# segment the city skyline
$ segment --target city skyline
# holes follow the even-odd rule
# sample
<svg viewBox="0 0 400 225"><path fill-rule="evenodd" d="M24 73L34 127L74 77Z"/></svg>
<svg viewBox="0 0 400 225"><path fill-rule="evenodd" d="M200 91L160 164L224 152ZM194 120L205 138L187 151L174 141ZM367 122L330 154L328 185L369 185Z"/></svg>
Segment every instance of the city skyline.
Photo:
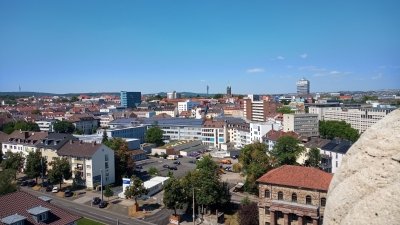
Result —
<svg viewBox="0 0 400 225"><path fill-rule="evenodd" d="M227 85L232 86L232 94L265 93L296 93L296 81L304 77L310 80L311 92L336 91L361 91L400 88L400 16L396 10L400 5L398 1L367 2L363 1L340 1L325 3L317 1L283 3L267 1L243 2L219 1L177 1L172 4L167 2L129 1L114 3L96 1L95 5L90 2L73 1L65 2L43 1L2 1L0 5L0 59L0 91L17 91L20 84L23 91L47 92L59 94L67 93L139 91L145 94L170 91L205 93L208 84L212 93L225 93Z"/></svg>

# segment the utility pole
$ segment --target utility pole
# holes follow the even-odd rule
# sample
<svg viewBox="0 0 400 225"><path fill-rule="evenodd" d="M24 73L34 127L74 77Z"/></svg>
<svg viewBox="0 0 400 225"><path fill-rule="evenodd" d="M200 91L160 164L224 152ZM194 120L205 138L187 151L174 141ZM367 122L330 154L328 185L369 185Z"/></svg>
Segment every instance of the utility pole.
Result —
<svg viewBox="0 0 400 225"><path fill-rule="evenodd" d="M43 157L41 157L41 171L42 185L43 187L44 179L44 174L43 161Z"/></svg>
<svg viewBox="0 0 400 225"><path fill-rule="evenodd" d="M102 173L102 169L100 169L101 183L101 201L103 201L103 180Z"/></svg>
<svg viewBox="0 0 400 225"><path fill-rule="evenodd" d="M195 225L195 200L194 187L193 188L193 207L192 205L193 211L193 216L192 214L193 220L193 225Z"/></svg>

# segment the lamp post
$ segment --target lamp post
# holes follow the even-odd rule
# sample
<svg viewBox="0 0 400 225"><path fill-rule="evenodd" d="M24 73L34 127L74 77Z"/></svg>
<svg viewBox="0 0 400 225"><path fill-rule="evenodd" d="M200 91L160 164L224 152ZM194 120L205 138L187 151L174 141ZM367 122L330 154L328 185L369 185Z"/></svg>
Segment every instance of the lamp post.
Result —
<svg viewBox="0 0 400 225"><path fill-rule="evenodd" d="M101 183L101 201L103 201L103 182L102 173L102 169L100 169Z"/></svg>
<svg viewBox="0 0 400 225"><path fill-rule="evenodd" d="M192 205L193 211L193 216L192 214L193 220L193 225L195 225L195 195L194 190L195 190L193 186L193 207Z"/></svg>

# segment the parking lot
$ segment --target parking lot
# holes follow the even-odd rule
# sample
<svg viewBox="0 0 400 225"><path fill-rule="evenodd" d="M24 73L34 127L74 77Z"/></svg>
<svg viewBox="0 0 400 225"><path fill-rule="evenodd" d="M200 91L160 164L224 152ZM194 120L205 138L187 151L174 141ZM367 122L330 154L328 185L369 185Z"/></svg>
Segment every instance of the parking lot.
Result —
<svg viewBox="0 0 400 225"><path fill-rule="evenodd" d="M144 160L136 162L136 166L142 166L142 168L138 174L143 178L146 176L146 172L144 171L148 171L151 167L153 167L157 169L159 173L156 175L163 176L167 176L169 171L173 172L175 178L180 178L184 177L187 173L188 172L196 168L196 163L195 165L196 159L184 157L177 159L179 160L174 160L159 158L151 157L151 158ZM176 166L177 170L172 170L164 167L164 165L168 165L169 167ZM181 165L174 164L174 162L176 162L179 161Z"/></svg>

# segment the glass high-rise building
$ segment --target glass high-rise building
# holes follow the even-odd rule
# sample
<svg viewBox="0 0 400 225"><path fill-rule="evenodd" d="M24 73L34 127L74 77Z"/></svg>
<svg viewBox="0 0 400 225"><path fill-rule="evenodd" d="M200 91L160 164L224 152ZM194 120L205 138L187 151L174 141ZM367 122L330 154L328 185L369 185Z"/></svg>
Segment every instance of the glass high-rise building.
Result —
<svg viewBox="0 0 400 225"><path fill-rule="evenodd" d="M121 105L123 107L130 108L134 108L138 106L141 102L141 92L133 92L121 91L120 95Z"/></svg>
<svg viewBox="0 0 400 225"><path fill-rule="evenodd" d="M303 78L296 82L297 90L297 94L300 95L309 95L310 93L310 81L305 79L306 78Z"/></svg>

